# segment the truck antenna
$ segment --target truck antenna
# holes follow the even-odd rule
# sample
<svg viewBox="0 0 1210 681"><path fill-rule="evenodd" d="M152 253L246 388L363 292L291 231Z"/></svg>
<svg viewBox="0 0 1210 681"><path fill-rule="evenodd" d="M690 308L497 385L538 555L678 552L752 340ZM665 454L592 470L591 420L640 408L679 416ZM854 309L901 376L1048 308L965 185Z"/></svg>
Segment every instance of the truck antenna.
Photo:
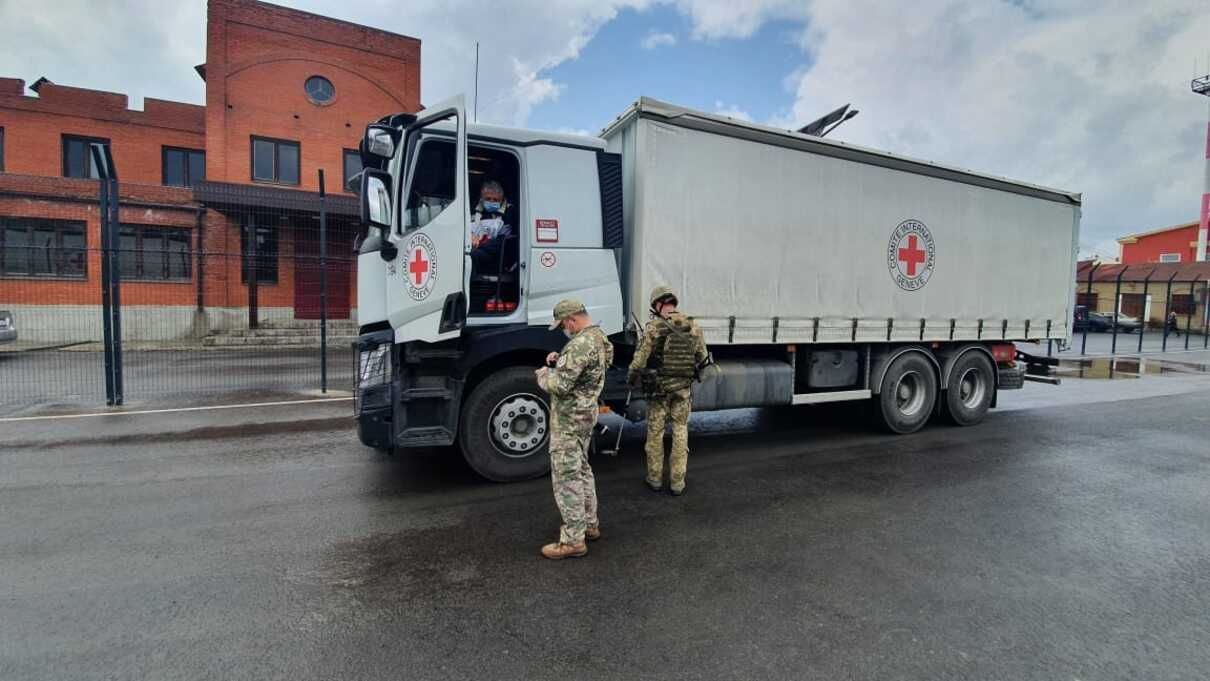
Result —
<svg viewBox="0 0 1210 681"><path fill-rule="evenodd" d="M475 65L474 90L474 122L478 123L477 121L478 84L479 70L479 42L476 40Z"/></svg>

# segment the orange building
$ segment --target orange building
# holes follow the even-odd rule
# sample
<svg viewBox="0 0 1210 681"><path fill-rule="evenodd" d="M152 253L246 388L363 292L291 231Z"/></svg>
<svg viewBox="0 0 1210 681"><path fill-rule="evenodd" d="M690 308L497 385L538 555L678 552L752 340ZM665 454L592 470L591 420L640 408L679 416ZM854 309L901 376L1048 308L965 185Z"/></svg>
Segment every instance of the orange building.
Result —
<svg viewBox="0 0 1210 681"><path fill-rule="evenodd" d="M345 183L361 169L356 151L365 124L387 114L420 109L420 40L251 0L208 0L206 62L182 77L203 77L206 90L205 106L147 98L142 111L129 110L126 95L62 86L42 77L28 88L17 78L0 78L0 308L14 310L18 319L38 318L42 324L23 323L24 337L64 337L63 328L81 317L80 307L100 305L100 231L98 187L88 151L91 143L109 146L120 178L121 265L124 326L133 338L166 339L263 320L318 317L318 171L324 169L327 189L329 318L349 318L355 304L352 245L357 200Z"/></svg>
<svg viewBox="0 0 1210 681"><path fill-rule="evenodd" d="M1121 249L1120 263L1126 265L1153 263L1189 263L1197 261L1196 252L1198 240L1199 222L1193 222L1121 237L1117 240Z"/></svg>

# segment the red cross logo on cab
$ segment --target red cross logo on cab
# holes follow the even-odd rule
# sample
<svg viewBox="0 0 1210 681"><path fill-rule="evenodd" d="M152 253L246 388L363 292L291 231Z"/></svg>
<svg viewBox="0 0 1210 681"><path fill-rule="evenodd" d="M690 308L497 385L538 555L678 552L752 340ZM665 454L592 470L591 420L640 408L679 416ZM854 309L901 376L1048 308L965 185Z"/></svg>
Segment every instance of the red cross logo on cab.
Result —
<svg viewBox="0 0 1210 681"><path fill-rule="evenodd" d="M917 220L909 219L900 223L892 233L887 250L887 261L889 273L899 287L908 291L918 290L927 284L933 272L935 263L935 244L931 233L925 224Z"/></svg>
<svg viewBox="0 0 1210 681"><path fill-rule="evenodd" d="M404 269L407 292L412 299L418 301L424 300L432 291L436 280L437 272L436 249L431 239L425 233L417 233L410 238L402 252L404 260Z"/></svg>

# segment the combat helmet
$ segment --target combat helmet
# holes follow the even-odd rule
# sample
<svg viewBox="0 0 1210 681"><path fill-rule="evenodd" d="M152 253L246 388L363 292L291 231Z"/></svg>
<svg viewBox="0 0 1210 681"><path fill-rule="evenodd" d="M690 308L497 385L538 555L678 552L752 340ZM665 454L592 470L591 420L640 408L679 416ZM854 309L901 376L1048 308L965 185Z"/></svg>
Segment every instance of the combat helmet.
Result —
<svg viewBox="0 0 1210 681"><path fill-rule="evenodd" d="M675 293L671 287L667 286L657 286L652 291L650 297L650 306L653 311L656 307L657 303L665 299L670 298L673 305L678 305L679 301Z"/></svg>

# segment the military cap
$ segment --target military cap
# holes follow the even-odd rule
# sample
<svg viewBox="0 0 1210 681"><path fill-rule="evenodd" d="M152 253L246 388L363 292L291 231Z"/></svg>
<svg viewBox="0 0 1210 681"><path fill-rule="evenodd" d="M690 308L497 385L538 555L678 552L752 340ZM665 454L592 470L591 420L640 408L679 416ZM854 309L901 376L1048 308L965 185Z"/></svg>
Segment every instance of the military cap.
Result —
<svg viewBox="0 0 1210 681"><path fill-rule="evenodd" d="M553 311L553 321L549 328L552 330L558 328L561 322L565 319L573 315L587 312L586 308L580 301L573 299L564 299L556 304Z"/></svg>

